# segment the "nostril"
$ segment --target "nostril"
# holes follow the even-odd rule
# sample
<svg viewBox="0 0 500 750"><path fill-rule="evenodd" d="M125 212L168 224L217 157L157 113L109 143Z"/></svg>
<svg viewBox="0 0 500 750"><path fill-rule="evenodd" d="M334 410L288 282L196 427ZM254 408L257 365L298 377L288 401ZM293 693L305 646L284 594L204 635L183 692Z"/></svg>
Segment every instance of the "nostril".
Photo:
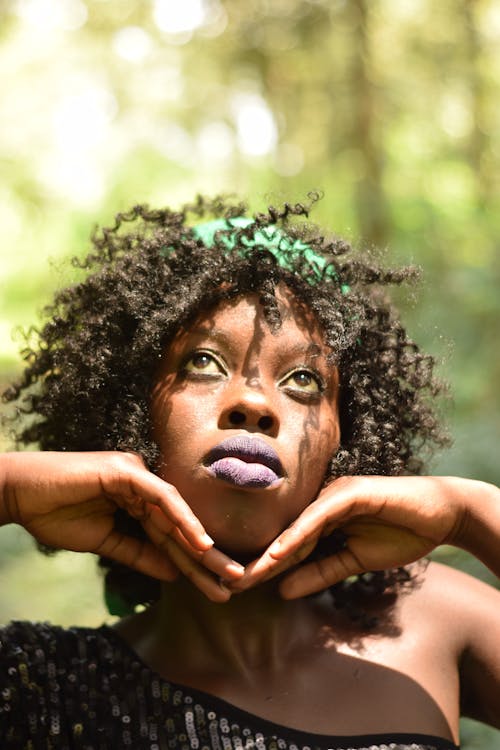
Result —
<svg viewBox="0 0 500 750"><path fill-rule="evenodd" d="M273 421L272 417L268 416L263 416L259 419L258 423L259 427L264 431L268 430L272 427Z"/></svg>
<svg viewBox="0 0 500 750"><path fill-rule="evenodd" d="M239 425L245 422L245 416L242 412L235 410L230 412L229 416L229 420L231 424L235 425Z"/></svg>

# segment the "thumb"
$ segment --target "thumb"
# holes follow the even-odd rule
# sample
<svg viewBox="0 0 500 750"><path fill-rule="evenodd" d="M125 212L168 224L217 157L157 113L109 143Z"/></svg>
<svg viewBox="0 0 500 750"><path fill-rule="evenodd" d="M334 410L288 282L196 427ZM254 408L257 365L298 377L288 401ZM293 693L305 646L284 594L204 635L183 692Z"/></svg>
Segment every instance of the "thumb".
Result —
<svg viewBox="0 0 500 750"><path fill-rule="evenodd" d="M332 556L309 563L295 570L284 578L280 585L280 593L284 599L294 599L316 593L352 576L365 572L365 568L360 563L354 554L349 549L345 549Z"/></svg>

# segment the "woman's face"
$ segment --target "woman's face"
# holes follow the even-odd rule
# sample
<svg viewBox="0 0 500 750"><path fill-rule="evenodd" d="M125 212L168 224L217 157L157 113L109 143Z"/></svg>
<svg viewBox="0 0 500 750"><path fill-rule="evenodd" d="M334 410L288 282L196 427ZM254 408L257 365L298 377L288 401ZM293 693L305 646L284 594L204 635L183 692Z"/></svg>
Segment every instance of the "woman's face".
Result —
<svg viewBox="0 0 500 750"><path fill-rule="evenodd" d="M322 484L329 460L339 445L339 427L337 406L338 372L327 360L328 352L315 317L282 286L277 295L283 326L275 333L270 332L256 294L221 303L206 314L201 315L188 328L180 330L164 354L153 393L151 406L155 438L162 452L158 475L176 487L195 512L218 547L241 559L260 552L315 498Z"/></svg>

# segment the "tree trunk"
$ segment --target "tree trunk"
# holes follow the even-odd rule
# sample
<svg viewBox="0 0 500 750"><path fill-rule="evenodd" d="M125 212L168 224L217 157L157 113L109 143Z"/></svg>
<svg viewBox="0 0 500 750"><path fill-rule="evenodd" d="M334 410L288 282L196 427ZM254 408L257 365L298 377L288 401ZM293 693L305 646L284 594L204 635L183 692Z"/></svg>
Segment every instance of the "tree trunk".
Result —
<svg viewBox="0 0 500 750"><path fill-rule="evenodd" d="M357 186L356 202L362 239L378 246L386 244L388 237L387 208L382 184L383 166L383 150L376 122L376 112L379 95L371 77L371 57L369 23L369 0L353 0L350 4L355 30L354 34L356 42L351 73L353 104L352 146L360 152L363 167L362 175Z"/></svg>

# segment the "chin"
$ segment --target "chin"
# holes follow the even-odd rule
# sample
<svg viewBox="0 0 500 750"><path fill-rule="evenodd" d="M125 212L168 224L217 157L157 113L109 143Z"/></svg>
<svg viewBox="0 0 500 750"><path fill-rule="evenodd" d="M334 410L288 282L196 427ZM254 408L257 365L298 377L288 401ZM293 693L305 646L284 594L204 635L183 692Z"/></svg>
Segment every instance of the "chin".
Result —
<svg viewBox="0 0 500 750"><path fill-rule="evenodd" d="M260 557L265 550L268 544L260 549L252 552L244 552L230 548L226 547L218 547L218 549L227 555L232 559L239 563L245 567L255 560Z"/></svg>
<svg viewBox="0 0 500 750"><path fill-rule="evenodd" d="M257 558L262 554L279 534L281 530L277 530L275 534L258 540L256 534L249 532L245 539L238 539L238 535L233 535L230 540L225 533L223 537L215 533L210 534L214 540L216 548L241 564L245 565Z"/></svg>

